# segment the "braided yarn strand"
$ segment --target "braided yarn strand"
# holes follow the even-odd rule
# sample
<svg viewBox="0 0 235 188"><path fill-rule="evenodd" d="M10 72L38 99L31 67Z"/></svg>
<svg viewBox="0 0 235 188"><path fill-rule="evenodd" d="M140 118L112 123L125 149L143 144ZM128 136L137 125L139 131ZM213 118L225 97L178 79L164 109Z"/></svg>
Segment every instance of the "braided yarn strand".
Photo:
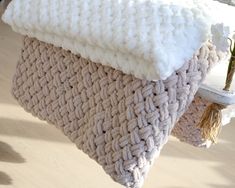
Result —
<svg viewBox="0 0 235 188"><path fill-rule="evenodd" d="M160 80L156 82L138 79L133 76L125 74L115 69L92 62L70 52L46 43L37 40L33 38L25 37L24 44L13 81L12 93L25 110L31 113L41 119L53 124L63 132L80 149L101 165L107 174L111 176L113 180L127 187L137 188L142 186L146 175L155 158L159 155L161 149L166 142L174 125L187 108L193 99L199 85L205 76L210 66L215 60L216 55L214 49L209 45L204 45L194 56L191 61L187 63L179 70L173 74L166 80Z"/></svg>

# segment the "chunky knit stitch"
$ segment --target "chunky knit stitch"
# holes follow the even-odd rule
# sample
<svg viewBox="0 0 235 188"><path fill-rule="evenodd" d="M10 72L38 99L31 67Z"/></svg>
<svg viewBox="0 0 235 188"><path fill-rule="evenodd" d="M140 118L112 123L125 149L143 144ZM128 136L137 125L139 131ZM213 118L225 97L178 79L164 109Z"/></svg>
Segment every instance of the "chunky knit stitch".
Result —
<svg viewBox="0 0 235 188"><path fill-rule="evenodd" d="M12 26L14 30L24 35L35 37L40 40L70 50L74 53L104 65L108 65L125 73L134 75L138 78L152 80L165 79L191 59L193 55L210 37L210 26L215 23L212 19L216 17L216 22L226 21L228 19L220 19L227 15L231 18L235 17L235 11L230 10L226 5L216 2L208 0L120 0L14 0L7 9L3 17L4 21Z"/></svg>
<svg viewBox="0 0 235 188"><path fill-rule="evenodd" d="M190 105L188 109L180 119L172 131L172 135L178 138L180 141L185 142L191 145L199 147L209 147L211 143L212 142L208 143L205 139L202 138L202 131L198 126L201 120L203 114L206 109L206 108L212 103L200 97L201 96L197 96Z"/></svg>
<svg viewBox="0 0 235 188"><path fill-rule="evenodd" d="M201 81L205 76L209 66L218 60L218 58L213 47L209 45L204 45L193 58L180 69L172 74L166 81L160 80L156 82L138 79L133 76L125 74L119 71L109 67L94 63L70 52L46 43L27 37L24 40L24 45L13 82L13 94L18 101L26 110L39 118L55 125L73 142L82 150L101 165L108 174L116 181L128 187L136 188L141 186L148 171L155 158L159 155L161 149L166 142L174 125L179 118L185 111L193 99Z"/></svg>

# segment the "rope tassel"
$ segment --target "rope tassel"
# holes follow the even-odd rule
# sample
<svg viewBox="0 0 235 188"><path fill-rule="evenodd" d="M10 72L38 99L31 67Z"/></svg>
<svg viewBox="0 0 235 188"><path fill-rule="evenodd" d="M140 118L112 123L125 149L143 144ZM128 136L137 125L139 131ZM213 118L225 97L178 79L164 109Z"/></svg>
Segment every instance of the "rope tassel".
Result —
<svg viewBox="0 0 235 188"><path fill-rule="evenodd" d="M213 103L212 104L208 106L206 110L204 112L198 125L198 126L201 130L201 135L204 140L208 140L212 142L212 143L216 143L218 135L219 135L222 125L222 110L227 107L221 104ZM225 87L224 88L223 90L225 91L229 91L231 85L235 70L235 46L234 44L234 48L230 50L232 55L231 56L229 64L228 69Z"/></svg>
<svg viewBox="0 0 235 188"><path fill-rule="evenodd" d="M219 133L221 129L222 119L222 114L221 110L225 108L225 106L219 104L213 103L212 104L208 106L204 113L198 126L201 130L202 137L206 140L209 140L213 142L211 143L216 143L217 138Z"/></svg>

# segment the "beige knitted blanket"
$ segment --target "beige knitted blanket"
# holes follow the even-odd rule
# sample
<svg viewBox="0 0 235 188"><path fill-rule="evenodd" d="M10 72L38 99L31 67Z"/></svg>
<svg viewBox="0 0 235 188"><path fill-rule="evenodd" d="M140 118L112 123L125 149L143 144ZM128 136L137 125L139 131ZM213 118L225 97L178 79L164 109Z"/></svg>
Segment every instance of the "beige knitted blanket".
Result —
<svg viewBox="0 0 235 188"><path fill-rule="evenodd" d="M133 76L128 75L109 67L94 63L70 52L46 43L41 42L36 39L25 37L21 55L13 81L13 87L12 91L14 96L23 107L27 111L43 120L55 125L58 128L73 142L82 150L101 165L107 174L111 176L113 180L127 187L137 188L142 186L145 178L150 166L159 154L161 149L166 142L175 124L186 110L193 99L199 85L205 76L212 63L219 60L213 47L208 44L206 44L195 54L193 58L180 69L172 74L167 80L160 80L155 82L138 79Z"/></svg>

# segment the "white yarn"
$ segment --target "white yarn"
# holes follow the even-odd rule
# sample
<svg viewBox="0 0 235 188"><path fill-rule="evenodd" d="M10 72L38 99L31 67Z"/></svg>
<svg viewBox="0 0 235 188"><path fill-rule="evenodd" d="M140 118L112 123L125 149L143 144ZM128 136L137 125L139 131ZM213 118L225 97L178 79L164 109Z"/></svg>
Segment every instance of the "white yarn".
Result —
<svg viewBox="0 0 235 188"><path fill-rule="evenodd" d="M130 73L141 79L145 78L151 80L165 79L182 66L187 61L192 58L193 54L200 48L202 44L210 38L210 28L213 23L212 16L213 10L208 7L215 6L215 2L200 0L67 0L13 0L8 7L3 17L4 21L12 26L15 31L28 36L37 38L42 41L62 47L91 60L121 70L126 73ZM220 14L221 11L216 10L216 14Z"/></svg>

